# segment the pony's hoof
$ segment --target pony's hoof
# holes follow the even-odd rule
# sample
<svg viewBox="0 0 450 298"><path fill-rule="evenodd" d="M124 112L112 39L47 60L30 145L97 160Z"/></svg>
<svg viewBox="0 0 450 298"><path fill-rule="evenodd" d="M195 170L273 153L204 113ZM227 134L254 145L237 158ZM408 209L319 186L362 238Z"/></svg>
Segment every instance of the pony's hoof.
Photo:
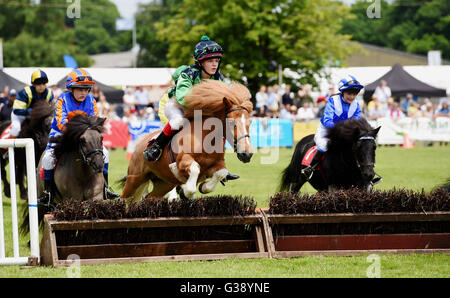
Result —
<svg viewBox="0 0 450 298"><path fill-rule="evenodd" d="M206 181L205 181L201 183L200 183L198 187L199 192L202 194L206 194L210 192L211 191L203 190L203 186L205 185Z"/></svg>
<svg viewBox="0 0 450 298"><path fill-rule="evenodd" d="M180 198L180 200L185 201L189 200L186 196L182 187L181 186L177 186L176 189L176 191L178 195Z"/></svg>

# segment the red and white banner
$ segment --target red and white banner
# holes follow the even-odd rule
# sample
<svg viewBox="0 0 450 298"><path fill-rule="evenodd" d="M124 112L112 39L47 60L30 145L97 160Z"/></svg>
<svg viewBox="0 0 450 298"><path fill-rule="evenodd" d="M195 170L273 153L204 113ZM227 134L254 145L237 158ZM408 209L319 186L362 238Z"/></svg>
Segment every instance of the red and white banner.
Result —
<svg viewBox="0 0 450 298"><path fill-rule="evenodd" d="M128 141L130 136L128 128L128 124L124 122L115 120L116 121L107 121L104 126L106 130L103 134L103 143L105 147L110 148L115 148L119 147L126 148L128 144Z"/></svg>

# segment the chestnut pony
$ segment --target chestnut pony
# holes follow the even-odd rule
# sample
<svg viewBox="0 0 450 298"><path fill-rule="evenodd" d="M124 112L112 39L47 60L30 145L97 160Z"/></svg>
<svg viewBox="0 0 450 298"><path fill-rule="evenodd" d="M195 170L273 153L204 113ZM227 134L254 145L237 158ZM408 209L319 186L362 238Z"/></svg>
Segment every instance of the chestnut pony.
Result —
<svg viewBox="0 0 450 298"><path fill-rule="evenodd" d="M184 120L183 128L178 132L164 149L160 159L154 163L145 160L143 153L151 139L159 133L159 131L145 135L136 143L136 149L131 158L126 177L121 180L126 182L121 197L130 201L140 200L147 189L150 181L154 184L150 195L154 197L162 197L176 186L181 185L182 193L188 198L192 198L199 182L199 192L208 193L214 190L218 182L225 178L228 173L224 160L225 146L225 138L233 147L239 160L245 163L249 162L253 154L249 134L250 116L253 106L250 100L249 90L244 86L238 83L228 85L222 82L213 80L206 80L194 86L190 94L185 97Z"/></svg>

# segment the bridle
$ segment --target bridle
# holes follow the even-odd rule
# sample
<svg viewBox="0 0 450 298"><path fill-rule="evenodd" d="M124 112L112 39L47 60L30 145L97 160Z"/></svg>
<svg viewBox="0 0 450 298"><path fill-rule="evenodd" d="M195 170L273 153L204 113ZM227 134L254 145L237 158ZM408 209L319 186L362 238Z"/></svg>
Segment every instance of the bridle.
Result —
<svg viewBox="0 0 450 298"><path fill-rule="evenodd" d="M95 168L93 164L92 163L92 156L99 154L103 157L102 158L104 157L103 148L101 149L94 149L86 153L80 141L79 148L79 152L82 158L82 160L85 164L89 166L95 170Z"/></svg>
<svg viewBox="0 0 450 298"><path fill-rule="evenodd" d="M375 165L375 163L374 162L368 163L363 163L359 162L358 158L357 157L355 153L355 157L356 163L358 168L365 167L374 167ZM361 140L371 140L375 142L375 138L371 136L363 136L359 138L358 141Z"/></svg>
<svg viewBox="0 0 450 298"><path fill-rule="evenodd" d="M237 145L239 141L245 138L250 138L250 135L248 134L241 136L238 138L234 135L233 131L230 129L226 116L230 113L240 110L244 110L248 112L249 112L247 109L241 106L238 107L230 110L227 110L225 113L225 121L227 130L233 137L233 144L234 152L237 152Z"/></svg>

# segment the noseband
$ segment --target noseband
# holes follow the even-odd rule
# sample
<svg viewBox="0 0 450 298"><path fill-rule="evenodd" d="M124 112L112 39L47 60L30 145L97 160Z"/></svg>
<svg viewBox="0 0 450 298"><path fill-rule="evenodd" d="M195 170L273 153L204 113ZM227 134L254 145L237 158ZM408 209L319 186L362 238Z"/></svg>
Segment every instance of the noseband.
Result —
<svg viewBox="0 0 450 298"><path fill-rule="evenodd" d="M234 152L237 152L237 145L240 140L248 137L249 138L250 138L249 134L248 134L241 136L238 138L234 135L233 131L230 130L227 121L226 121L227 131L228 129L233 137L234 145L233 143ZM225 111L225 116L232 112L239 110L244 110L248 112L248 110L243 107L238 107L233 109Z"/></svg>
<svg viewBox="0 0 450 298"><path fill-rule="evenodd" d="M375 163L360 163L357 157L355 156L356 163L358 167L359 168L363 167L367 167L371 166L374 167L375 165ZM358 139L359 140L370 140L375 141L375 138L371 136L363 136Z"/></svg>
<svg viewBox="0 0 450 298"><path fill-rule="evenodd" d="M84 163L92 168L93 168L92 160L90 157L97 154L100 154L102 157L102 159L104 155L103 153L103 149L95 149L90 151L86 153L84 150L82 145L80 143L79 147L79 151L81 156Z"/></svg>

